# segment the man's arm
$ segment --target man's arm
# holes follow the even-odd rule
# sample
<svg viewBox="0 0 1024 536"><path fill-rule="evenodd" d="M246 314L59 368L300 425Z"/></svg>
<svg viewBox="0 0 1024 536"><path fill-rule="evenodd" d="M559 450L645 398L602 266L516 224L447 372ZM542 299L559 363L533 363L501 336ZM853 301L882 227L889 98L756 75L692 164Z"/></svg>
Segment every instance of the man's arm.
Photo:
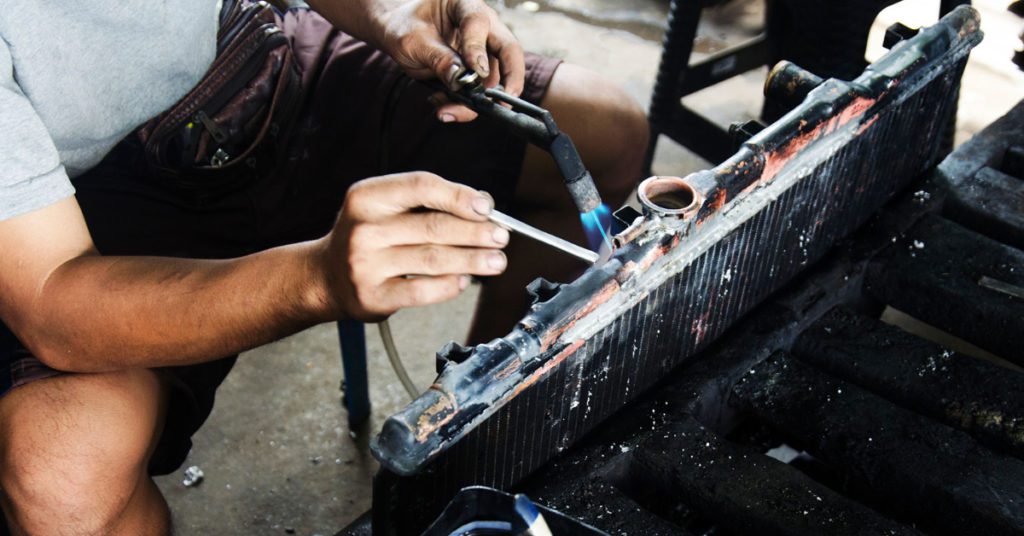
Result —
<svg viewBox="0 0 1024 536"><path fill-rule="evenodd" d="M469 284L467 274L494 275L504 270L505 260L499 249L507 243L508 233L485 220L493 202L484 194L421 172L366 180L352 187L333 231L320 240L286 246L231 260L198 260L144 257L108 257L97 254L79 207L73 198L0 222L0 317L42 362L60 370L85 372L196 363L239 352L317 323L345 316L367 320L380 320L400 308L439 302L454 297Z"/></svg>

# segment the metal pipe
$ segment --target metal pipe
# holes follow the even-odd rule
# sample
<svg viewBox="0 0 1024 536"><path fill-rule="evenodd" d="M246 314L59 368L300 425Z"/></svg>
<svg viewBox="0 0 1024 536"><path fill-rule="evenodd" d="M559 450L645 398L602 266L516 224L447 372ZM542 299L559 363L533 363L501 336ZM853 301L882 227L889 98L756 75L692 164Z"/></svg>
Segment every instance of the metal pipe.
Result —
<svg viewBox="0 0 1024 536"><path fill-rule="evenodd" d="M596 263L599 258L599 254L529 225L494 209L489 216L490 221L508 230L513 231L567 253L590 264Z"/></svg>
<svg viewBox="0 0 1024 536"><path fill-rule="evenodd" d="M782 60L773 67L766 78L764 86L764 93L769 99L773 99L787 108L794 108L804 101L808 94L823 83L823 79L787 60Z"/></svg>

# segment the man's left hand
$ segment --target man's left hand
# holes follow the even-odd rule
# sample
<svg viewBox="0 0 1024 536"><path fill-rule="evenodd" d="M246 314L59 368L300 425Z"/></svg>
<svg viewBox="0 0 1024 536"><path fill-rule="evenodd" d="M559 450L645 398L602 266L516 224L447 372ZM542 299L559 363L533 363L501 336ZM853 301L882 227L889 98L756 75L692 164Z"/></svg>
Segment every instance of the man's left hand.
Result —
<svg viewBox="0 0 1024 536"><path fill-rule="evenodd" d="M310 0L311 6L338 27L388 53L408 74L418 79L438 78L452 89L457 89L457 78L467 70L475 71L489 88L499 83L511 94L519 95L524 88L525 66L522 48L510 30L499 20L496 12L481 0L350 0L343 2L336 0ZM471 120L476 114L463 107L445 103L438 114L452 113L451 120Z"/></svg>

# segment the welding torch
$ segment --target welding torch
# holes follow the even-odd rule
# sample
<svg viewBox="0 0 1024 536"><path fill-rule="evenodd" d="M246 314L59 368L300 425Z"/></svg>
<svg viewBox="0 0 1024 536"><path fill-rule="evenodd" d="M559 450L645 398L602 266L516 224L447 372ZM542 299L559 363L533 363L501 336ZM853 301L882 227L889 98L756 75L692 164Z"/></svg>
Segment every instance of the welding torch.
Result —
<svg viewBox="0 0 1024 536"><path fill-rule="evenodd" d="M584 165L577 149L569 136L559 129L549 111L503 91L500 87L486 88L476 73L468 72L457 79L458 90L451 90L436 80L431 85L444 91L452 101L466 106L481 115L492 118L518 136L551 154L578 210L582 214L593 211L601 205L601 199L591 175Z"/></svg>
<svg viewBox="0 0 1024 536"><path fill-rule="evenodd" d="M477 73L469 72L456 79L457 90L452 90L437 80L426 82L430 87L443 91L451 101L466 106L481 115L493 119L519 137L550 153L553 158L574 203L581 214L586 214L598 208L602 202L592 177L584 165L577 149L569 136L559 129L549 111L503 91L500 87L486 88ZM511 231L515 231L554 247L590 263L597 262L596 254L553 235L546 233L501 213L496 213L492 221Z"/></svg>

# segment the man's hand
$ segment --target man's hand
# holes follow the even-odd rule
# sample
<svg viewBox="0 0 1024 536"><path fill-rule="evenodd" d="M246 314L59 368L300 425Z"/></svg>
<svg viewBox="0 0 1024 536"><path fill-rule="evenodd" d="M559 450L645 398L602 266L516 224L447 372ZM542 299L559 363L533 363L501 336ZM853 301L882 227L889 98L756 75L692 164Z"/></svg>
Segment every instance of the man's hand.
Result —
<svg viewBox="0 0 1024 536"><path fill-rule="evenodd" d="M522 48L512 33L498 18L496 12L480 0L310 0L309 4L334 25L386 52L410 75L419 79L437 78L453 89L457 89L456 79L468 69L474 70L490 88L500 83L510 94L519 95L524 88L525 66ZM465 107L444 103L438 113L445 120L467 121L477 115Z"/></svg>
<svg viewBox="0 0 1024 536"><path fill-rule="evenodd" d="M495 12L480 0L415 0L403 2L378 12L382 32L381 46L411 75L420 79L435 76L446 83L453 89L457 89L456 78L468 68L476 72L480 77L502 83L507 91L515 95L520 94L523 88L525 70L522 49L511 32L498 18ZM492 61L497 66L497 72L492 74Z"/></svg>
<svg viewBox="0 0 1024 536"><path fill-rule="evenodd" d="M454 298L469 284L469 275L497 275L504 271L506 259L500 249L508 243L509 233L486 220L494 201L486 194L423 172L413 172L364 180L351 187L334 229L323 241L330 299L335 302L342 316L376 322L402 308L436 303Z"/></svg>

